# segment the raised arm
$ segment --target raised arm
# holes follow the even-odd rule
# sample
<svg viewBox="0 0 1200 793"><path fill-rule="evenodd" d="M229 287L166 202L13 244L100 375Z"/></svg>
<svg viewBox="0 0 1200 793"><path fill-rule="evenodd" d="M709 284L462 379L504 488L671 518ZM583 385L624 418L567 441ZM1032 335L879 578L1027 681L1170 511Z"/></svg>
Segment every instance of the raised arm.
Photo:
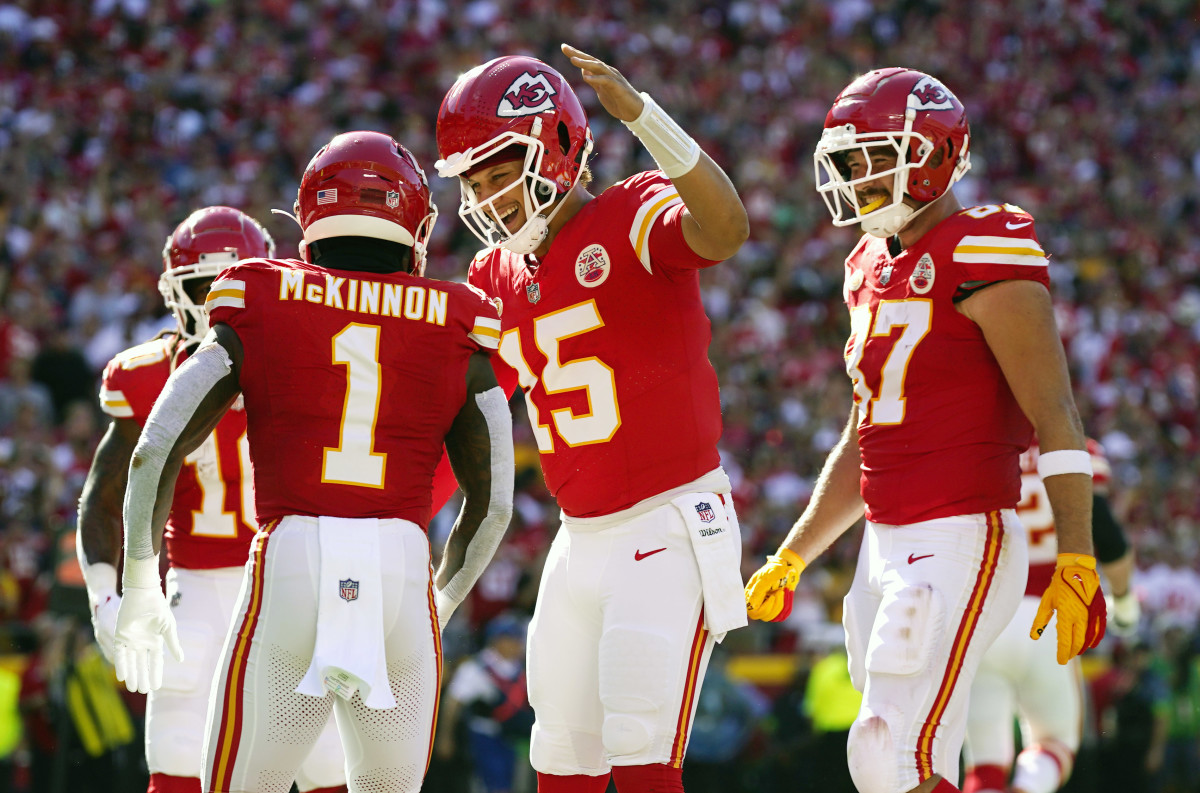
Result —
<svg viewBox="0 0 1200 793"><path fill-rule="evenodd" d="M627 126L643 143L661 169L672 181L686 208L683 218L683 234L689 246L698 256L715 261L725 260L734 255L749 236L748 216L735 187L724 172L674 120L647 94L637 92L616 68L570 45L562 44L562 50L581 71L583 79L596 91L598 99L608 112Z"/></svg>
<svg viewBox="0 0 1200 793"><path fill-rule="evenodd" d="M498 385L487 354L475 353L470 360L467 373L467 397L446 438L446 448L454 474L464 492L464 504L448 538L436 579L436 594L439 622L443 628L492 558L508 525L513 509L514 467L511 415L504 392Z"/></svg>
<svg viewBox="0 0 1200 793"><path fill-rule="evenodd" d="M158 556L162 534L172 502L175 481L185 457L205 440L236 397L243 348L235 332L226 325L217 324L192 356L172 374L153 408L132 455L124 503L125 549L122 602L117 617L115 665L118 678L125 680L128 690L146 692L159 688L162 681L162 646L164 637L176 658L182 657L172 616L161 589L158 572Z"/></svg>

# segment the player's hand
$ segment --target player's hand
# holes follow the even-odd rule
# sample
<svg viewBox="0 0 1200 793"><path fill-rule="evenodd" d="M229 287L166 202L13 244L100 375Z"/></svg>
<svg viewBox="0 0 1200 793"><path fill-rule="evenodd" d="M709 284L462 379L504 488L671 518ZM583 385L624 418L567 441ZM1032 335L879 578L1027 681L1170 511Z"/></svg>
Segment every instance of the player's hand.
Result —
<svg viewBox="0 0 1200 793"><path fill-rule="evenodd" d="M1127 639L1136 635L1140 621L1140 605L1135 593L1131 589L1122 596L1113 596L1106 605L1111 618L1108 624L1114 634L1119 637Z"/></svg>
<svg viewBox="0 0 1200 793"><path fill-rule="evenodd" d="M1032 639L1038 640L1052 616L1057 611L1057 661L1064 665L1073 657L1097 645L1104 636L1106 621L1106 604L1100 586L1095 557L1081 554L1059 553L1055 572L1042 598L1030 634Z"/></svg>
<svg viewBox="0 0 1200 793"><path fill-rule="evenodd" d="M443 591L435 586L435 607L437 612L440 631L444 632L446 626L456 607L443 593Z"/></svg>
<svg viewBox="0 0 1200 793"><path fill-rule="evenodd" d="M134 587L126 585L116 619L114 664L117 677L125 682L127 689L132 692L148 693L161 687L163 668L163 640L177 661L183 662L183 652L178 638L175 620L161 589Z"/></svg>
<svg viewBox="0 0 1200 793"><path fill-rule="evenodd" d="M118 611L121 601L120 595L113 591L98 594L95 599L96 605L91 608L91 621L95 638L105 659L111 664L115 664L115 637Z"/></svg>
<svg viewBox="0 0 1200 793"><path fill-rule="evenodd" d="M745 587L745 598L748 617L759 620L777 622L786 619L791 611L795 589L800 575L805 568L805 562L790 549L782 548L778 555L767 556L767 561L751 578Z"/></svg>
<svg viewBox="0 0 1200 793"><path fill-rule="evenodd" d="M627 122L636 120L641 113L644 103L640 95L617 69L590 55L570 45L563 43L561 47L562 52L568 57L573 65L581 69L583 80L596 91L597 96L605 110L618 120Z"/></svg>

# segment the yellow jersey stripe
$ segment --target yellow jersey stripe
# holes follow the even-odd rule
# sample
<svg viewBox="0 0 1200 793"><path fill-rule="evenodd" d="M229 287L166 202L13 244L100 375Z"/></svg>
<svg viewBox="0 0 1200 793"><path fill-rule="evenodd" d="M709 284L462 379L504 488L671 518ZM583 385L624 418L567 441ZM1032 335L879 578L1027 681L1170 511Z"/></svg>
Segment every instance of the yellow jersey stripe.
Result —
<svg viewBox="0 0 1200 793"><path fill-rule="evenodd" d="M651 267L648 246L649 233L656 219L667 209L677 203L683 203L674 187L665 187L640 207L634 219L630 232L629 238L635 253L647 271L651 273Z"/></svg>
<svg viewBox="0 0 1200 793"><path fill-rule="evenodd" d="M219 297L214 299L210 296L205 305L206 309L210 311L214 309L222 307L237 308L245 308L245 300L239 297Z"/></svg>

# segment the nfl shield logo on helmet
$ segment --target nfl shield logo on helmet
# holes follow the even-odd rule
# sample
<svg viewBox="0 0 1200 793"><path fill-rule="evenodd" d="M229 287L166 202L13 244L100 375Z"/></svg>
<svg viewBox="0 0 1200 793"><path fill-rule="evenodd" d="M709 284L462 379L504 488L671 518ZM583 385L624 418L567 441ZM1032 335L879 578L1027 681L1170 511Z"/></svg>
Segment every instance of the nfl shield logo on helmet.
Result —
<svg viewBox="0 0 1200 793"><path fill-rule="evenodd" d="M351 579L344 579L339 581L340 597L348 602L358 599L359 586L359 582Z"/></svg>
<svg viewBox="0 0 1200 793"><path fill-rule="evenodd" d="M716 519L715 512L709 502L700 502L696 504L695 508L701 521L705 523L709 523Z"/></svg>
<svg viewBox="0 0 1200 793"><path fill-rule="evenodd" d="M398 191L387 191L386 196L386 205L390 208L398 208L400 195Z"/></svg>

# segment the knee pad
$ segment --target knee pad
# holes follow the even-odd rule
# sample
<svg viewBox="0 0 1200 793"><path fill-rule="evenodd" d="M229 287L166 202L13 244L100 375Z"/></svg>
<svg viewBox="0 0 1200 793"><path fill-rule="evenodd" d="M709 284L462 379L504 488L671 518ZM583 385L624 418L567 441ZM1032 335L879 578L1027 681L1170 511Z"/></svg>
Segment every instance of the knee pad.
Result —
<svg viewBox="0 0 1200 793"><path fill-rule="evenodd" d="M637 754L649 745L653 736L653 725L650 719L637 715L621 714L612 714L605 717L602 729L602 742L607 753L613 756L627 756Z"/></svg>
<svg viewBox="0 0 1200 793"><path fill-rule="evenodd" d="M1068 780L1073 769L1074 753L1058 741L1048 740L1031 746L1023 750L1017 757L1013 782L1013 786L1029 793L1052 793L1060 788Z"/></svg>
<svg viewBox="0 0 1200 793"><path fill-rule="evenodd" d="M859 793L896 793L897 781L894 744L889 725L883 717L864 711L851 727L848 738L847 749L848 766L853 781Z"/></svg>
<svg viewBox="0 0 1200 793"><path fill-rule="evenodd" d="M941 595L927 582L902 590L884 599L880 607L866 652L865 667L869 673L903 676L913 675L927 668L934 647L941 637L945 611Z"/></svg>
<svg viewBox="0 0 1200 793"><path fill-rule="evenodd" d="M565 726L549 727L536 722L532 729L530 744L530 764L539 775L557 780L562 777L604 774L605 784L601 791L607 787L607 776L608 768L601 736L595 733L569 729Z"/></svg>
<svg viewBox="0 0 1200 793"><path fill-rule="evenodd" d="M201 700L160 690L152 693L148 700L145 728L145 746L148 769L151 773L175 777L192 777L199 779L202 774L202 749L206 733L206 705Z"/></svg>
<svg viewBox="0 0 1200 793"><path fill-rule="evenodd" d="M601 638L599 652L599 692L605 715L602 728L602 742L607 753L613 757L635 755L650 746L655 734L659 712L671 687L667 667L674 656L670 642L660 634L629 628L616 628L606 632Z"/></svg>

